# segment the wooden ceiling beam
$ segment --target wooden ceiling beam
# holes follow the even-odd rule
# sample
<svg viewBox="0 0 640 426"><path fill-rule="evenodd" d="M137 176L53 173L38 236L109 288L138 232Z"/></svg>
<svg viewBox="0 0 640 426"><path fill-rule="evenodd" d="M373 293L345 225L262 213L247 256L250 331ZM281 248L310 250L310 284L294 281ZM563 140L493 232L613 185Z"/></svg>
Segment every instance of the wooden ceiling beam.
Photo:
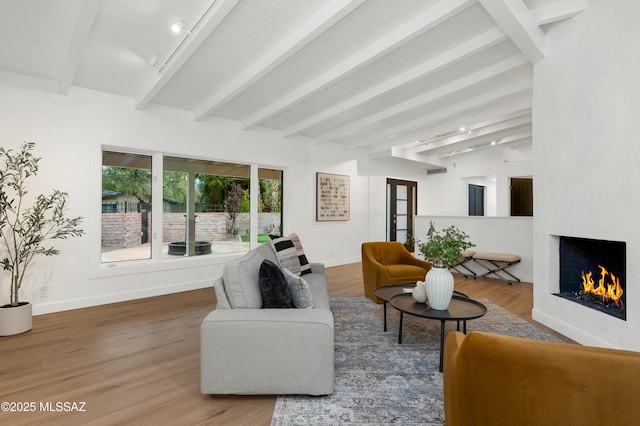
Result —
<svg viewBox="0 0 640 426"><path fill-rule="evenodd" d="M560 2L554 3L530 10L533 16L539 26L573 18L574 17L588 8L587 0L565 0Z"/></svg>
<svg viewBox="0 0 640 426"><path fill-rule="evenodd" d="M443 0L376 42L364 48L357 54L343 61L321 75L278 99L242 121L242 128L246 129L261 124L265 121L283 111L290 108L367 65L398 47L405 44L476 3L470 0Z"/></svg>
<svg viewBox="0 0 640 426"><path fill-rule="evenodd" d="M490 48L508 38L501 30L494 28L439 55L413 68L383 82L340 103L322 111L283 130L282 137L288 137L302 131L365 103L377 97L424 77L434 73Z"/></svg>
<svg viewBox="0 0 640 426"><path fill-rule="evenodd" d="M307 22L291 35L260 58L230 83L208 98L194 113L194 119L202 120L243 91L288 59L330 28L362 4L364 0L336 0Z"/></svg>
<svg viewBox="0 0 640 426"><path fill-rule="evenodd" d="M333 130L313 139L315 143L324 143L367 127L386 119L410 111L469 88L514 70L525 65L530 66L525 58L520 55L518 55L474 72L466 76L449 83L441 86L401 103L379 111L359 120L353 121L346 125Z"/></svg>
<svg viewBox="0 0 640 426"><path fill-rule="evenodd" d="M522 0L478 0L479 2L496 22L500 28L504 31L532 64L537 63L545 57L545 36L531 13Z"/></svg>
<svg viewBox="0 0 640 426"><path fill-rule="evenodd" d="M90 33L103 0L86 0L81 3L71 41L66 56L61 75L58 84L58 93L66 95L69 91L77 72L78 67L86 46L89 39Z"/></svg>
<svg viewBox="0 0 640 426"><path fill-rule="evenodd" d="M135 109L144 109L172 78L215 30L237 4L241 0L217 0L205 14L195 29L178 49L155 79L154 78L134 101Z"/></svg>
<svg viewBox="0 0 640 426"><path fill-rule="evenodd" d="M422 139L427 131L433 135L446 133L458 129L461 121L474 123L508 116L526 109L531 108L532 96L531 98L532 81L520 81L496 90L471 98L435 112L381 131L363 136L357 139L343 143L346 149L365 148L372 152L396 146L405 146L413 144ZM494 107L487 105L496 102L505 102Z"/></svg>

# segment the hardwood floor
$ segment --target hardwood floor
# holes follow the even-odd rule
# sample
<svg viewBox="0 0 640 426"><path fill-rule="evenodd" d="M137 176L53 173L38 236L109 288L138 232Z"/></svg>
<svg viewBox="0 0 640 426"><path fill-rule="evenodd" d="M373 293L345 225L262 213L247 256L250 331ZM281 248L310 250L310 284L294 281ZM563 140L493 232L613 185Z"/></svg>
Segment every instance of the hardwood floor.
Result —
<svg viewBox="0 0 640 426"><path fill-rule="evenodd" d="M0 424L95 425L269 425L276 396L233 396L213 397L200 394L200 322L215 306L215 291L211 288L170 295L33 317L33 330L23 335L0 338L0 400L12 403L10 408L26 411L0 412ZM456 275L456 288L474 298L486 298L519 316L531 322L532 285L528 283L515 283L511 286L494 279L472 280ZM355 297L364 296L360 263L327 268L330 297Z"/></svg>

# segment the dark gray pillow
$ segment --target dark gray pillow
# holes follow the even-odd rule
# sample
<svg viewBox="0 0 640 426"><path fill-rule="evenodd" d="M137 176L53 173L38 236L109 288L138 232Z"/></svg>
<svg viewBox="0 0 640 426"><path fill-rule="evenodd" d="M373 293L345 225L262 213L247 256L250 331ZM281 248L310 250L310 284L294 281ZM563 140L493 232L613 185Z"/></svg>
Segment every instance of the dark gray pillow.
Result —
<svg viewBox="0 0 640 426"><path fill-rule="evenodd" d="M285 276L278 265L266 258L260 266L259 275L259 285L263 301L262 308L293 308L291 296Z"/></svg>

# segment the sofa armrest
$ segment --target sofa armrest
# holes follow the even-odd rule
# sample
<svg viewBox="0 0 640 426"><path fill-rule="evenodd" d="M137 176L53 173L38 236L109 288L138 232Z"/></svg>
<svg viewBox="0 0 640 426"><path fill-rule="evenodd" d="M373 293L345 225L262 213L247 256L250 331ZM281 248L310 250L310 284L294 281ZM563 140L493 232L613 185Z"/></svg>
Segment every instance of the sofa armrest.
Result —
<svg viewBox="0 0 640 426"><path fill-rule="evenodd" d="M201 327L201 392L207 394L300 394L325 395L333 392L334 365L334 327L332 311L321 309L229 309L212 311L203 321Z"/></svg>
<svg viewBox="0 0 640 426"><path fill-rule="evenodd" d="M322 263L310 263L311 271L313 273L321 274L324 275L325 273L325 265Z"/></svg>

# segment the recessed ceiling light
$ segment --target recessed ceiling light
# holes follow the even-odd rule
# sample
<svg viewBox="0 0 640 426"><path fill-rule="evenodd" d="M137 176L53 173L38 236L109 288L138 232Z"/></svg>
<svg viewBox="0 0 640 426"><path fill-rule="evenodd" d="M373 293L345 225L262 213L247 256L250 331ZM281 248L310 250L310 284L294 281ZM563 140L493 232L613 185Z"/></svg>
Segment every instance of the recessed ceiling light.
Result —
<svg viewBox="0 0 640 426"><path fill-rule="evenodd" d="M466 129L466 127L462 126L464 127L460 127L459 130L460 132L464 132Z"/></svg>
<svg viewBox="0 0 640 426"><path fill-rule="evenodd" d="M179 34L182 30L183 26L182 22L177 22L171 25L171 31L176 34Z"/></svg>

